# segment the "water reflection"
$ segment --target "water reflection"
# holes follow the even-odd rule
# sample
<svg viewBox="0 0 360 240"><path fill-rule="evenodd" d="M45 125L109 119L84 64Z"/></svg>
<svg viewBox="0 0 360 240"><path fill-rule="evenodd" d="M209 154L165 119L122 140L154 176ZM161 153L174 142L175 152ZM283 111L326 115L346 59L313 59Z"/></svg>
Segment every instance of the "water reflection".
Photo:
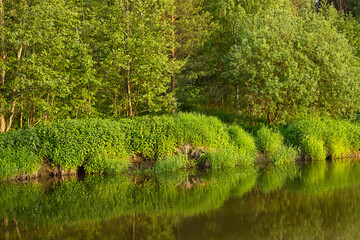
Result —
<svg viewBox="0 0 360 240"><path fill-rule="evenodd" d="M174 174L110 176L91 176L81 180L68 180L47 184L34 182L25 184L7 183L0 184L0 239L16 239L20 237L26 239L138 239L305 239L355 239L360 237L357 230L360 226L360 190L360 164L336 162L332 163L318 162L303 168L294 165L280 166L268 165L264 170L250 169L231 169L206 173L188 172L181 172Z"/></svg>
<svg viewBox="0 0 360 240"><path fill-rule="evenodd" d="M261 191L265 193L266 193L283 188L285 185L298 176L299 176L299 171L298 167L294 164L290 163L291 164L278 165L274 165L270 164L265 167L259 176L258 181L258 186Z"/></svg>

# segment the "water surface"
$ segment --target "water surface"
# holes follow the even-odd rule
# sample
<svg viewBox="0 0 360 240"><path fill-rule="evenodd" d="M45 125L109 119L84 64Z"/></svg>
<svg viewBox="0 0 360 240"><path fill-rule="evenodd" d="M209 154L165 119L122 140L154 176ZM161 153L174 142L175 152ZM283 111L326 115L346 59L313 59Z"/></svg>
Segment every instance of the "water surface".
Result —
<svg viewBox="0 0 360 240"><path fill-rule="evenodd" d="M339 163L315 163L305 167L291 166L268 166L262 170L252 169L238 169L204 172L181 172L174 174L112 176L91 176L81 180L77 179L57 181L43 181L24 183L0 183L0 239L178 239L354 239L360 239L360 163Z"/></svg>

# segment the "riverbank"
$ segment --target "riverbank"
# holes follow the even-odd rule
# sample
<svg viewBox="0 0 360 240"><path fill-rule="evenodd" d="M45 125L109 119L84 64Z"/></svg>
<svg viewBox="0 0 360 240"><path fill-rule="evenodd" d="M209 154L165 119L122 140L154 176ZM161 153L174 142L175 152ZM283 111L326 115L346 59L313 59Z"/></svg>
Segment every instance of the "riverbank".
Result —
<svg viewBox="0 0 360 240"><path fill-rule="evenodd" d="M0 180L10 179L35 178L42 175L62 176L66 175L119 172L142 169L150 169L155 172L169 172L181 169L198 168L220 168L240 166L253 166L258 162L272 162L277 165L294 162L298 160L317 160L336 159L357 156L360 148L360 128L357 124L341 120L308 120L300 121L280 130L262 127L251 135L239 126L225 124L217 118L196 114L184 113L170 115L124 119L119 121L88 119L84 120L64 120L30 129L19 131L12 131L5 134L0 134Z"/></svg>
<svg viewBox="0 0 360 240"><path fill-rule="evenodd" d="M216 118L195 114L180 114L156 117L140 117L133 120L125 119L118 121L88 119L90 120L65 120L21 131L14 131L0 135L0 169L1 179L11 178L17 176L36 176L44 163L49 163L59 174L72 173L79 171L86 173L121 172L135 167L144 166L150 167L155 171L172 171L183 168L206 167L216 168L254 165L256 156L256 147L253 137L238 126L228 126Z"/></svg>

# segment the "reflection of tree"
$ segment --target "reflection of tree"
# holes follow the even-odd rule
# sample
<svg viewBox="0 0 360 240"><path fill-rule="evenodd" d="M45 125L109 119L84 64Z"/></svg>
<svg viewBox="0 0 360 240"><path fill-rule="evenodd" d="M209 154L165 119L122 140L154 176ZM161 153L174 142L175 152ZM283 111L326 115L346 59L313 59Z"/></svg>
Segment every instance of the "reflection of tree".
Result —
<svg viewBox="0 0 360 240"><path fill-rule="evenodd" d="M23 184L4 183L0 185L0 238L18 238L18 233L23 238L72 238L79 239L87 237L109 239L186 239L190 238L207 239L267 239L313 239L358 239L360 234L357 230L360 226L360 192L357 187L360 183L360 164L336 162L330 164L318 162L306 167L300 171L294 165L281 167L270 165L259 174L256 169L230 169L201 174L197 173L180 172L175 175L135 176L119 176L115 177L91 176L81 181L70 180L55 184L45 191L39 183ZM259 191L250 191L257 182Z"/></svg>
<svg viewBox="0 0 360 240"><path fill-rule="evenodd" d="M360 225L360 192L358 188L360 184L360 179L356 178L360 173L360 167L359 163L351 164L338 162L330 164L316 164L306 167L302 173L302 178L300 174L288 178L280 191L253 191L246 194L240 199L228 200L221 210L204 215L193 217L191 223L184 223L189 235L183 235L184 240L190 237L201 239L321 239L359 239L360 235L358 229ZM277 170L270 167L259 175L259 183L279 177ZM304 189L312 184L318 186L314 188L314 192L309 191L305 192ZM328 188L323 187L320 196L319 183L328 183ZM277 186L269 183L268 186ZM282 182L275 179L276 183Z"/></svg>
<svg viewBox="0 0 360 240"><path fill-rule="evenodd" d="M13 190L14 184L3 185L1 189L4 193L2 200L5 212L0 212L1 219L5 219L5 216L11 219L15 216L20 225L20 230L24 229L26 221L33 226L26 226L30 229L39 226L39 230L35 234L55 234L65 227L78 229L80 233L84 230L92 232L94 228L105 228L100 223L110 222L114 219L124 217L134 219L130 224L126 220L124 224L136 226L136 235L140 231L149 232L150 237L152 231L159 232L149 239L164 238L168 239L173 232L174 223L182 216L191 216L207 212L221 207L233 192L238 193L249 191L255 182L257 170L231 169L224 171L213 171L207 174L198 175L194 173L180 172L175 175L157 175L153 177L141 176L134 177L126 176L109 177L91 176L82 181L68 180L60 184L56 184L46 193L42 191L40 185L33 184L38 191L28 191L29 185L17 186L17 196L22 192L30 192L24 195L24 199L35 199L31 201L18 202L15 206L11 199L12 195L6 191ZM10 228L0 223L0 229Z"/></svg>

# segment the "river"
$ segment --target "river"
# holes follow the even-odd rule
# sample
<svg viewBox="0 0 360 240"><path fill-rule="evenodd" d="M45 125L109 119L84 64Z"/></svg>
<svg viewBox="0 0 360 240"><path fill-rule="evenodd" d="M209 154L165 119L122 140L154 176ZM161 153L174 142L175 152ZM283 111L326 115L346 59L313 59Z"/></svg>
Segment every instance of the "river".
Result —
<svg viewBox="0 0 360 240"><path fill-rule="evenodd" d="M277 166L269 165L261 169L244 169L240 168L202 172L197 171L157 174L141 173L118 176L102 176L96 175L73 179L41 179L37 181L0 183L0 239L185 239L360 239L360 162L339 162L331 163L319 162L301 166L287 165Z"/></svg>

